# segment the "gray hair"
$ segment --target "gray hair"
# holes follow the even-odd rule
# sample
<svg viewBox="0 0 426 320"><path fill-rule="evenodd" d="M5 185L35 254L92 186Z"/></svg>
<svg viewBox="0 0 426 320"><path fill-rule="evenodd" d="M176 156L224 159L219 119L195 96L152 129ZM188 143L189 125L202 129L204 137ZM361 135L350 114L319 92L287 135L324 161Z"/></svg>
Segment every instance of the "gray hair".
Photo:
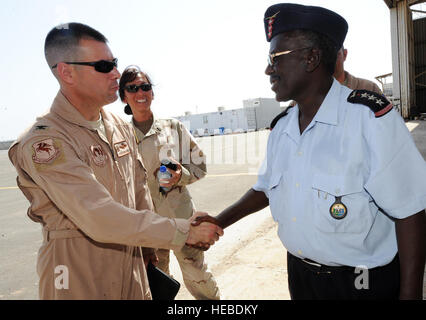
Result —
<svg viewBox="0 0 426 320"><path fill-rule="evenodd" d="M46 60L50 68L59 62L68 61L74 61L79 56L79 44L81 39L90 39L105 43L109 42L108 41L105 36L96 30L84 24L72 22L72 23L63 24L55 27L46 35L44 50Z"/></svg>

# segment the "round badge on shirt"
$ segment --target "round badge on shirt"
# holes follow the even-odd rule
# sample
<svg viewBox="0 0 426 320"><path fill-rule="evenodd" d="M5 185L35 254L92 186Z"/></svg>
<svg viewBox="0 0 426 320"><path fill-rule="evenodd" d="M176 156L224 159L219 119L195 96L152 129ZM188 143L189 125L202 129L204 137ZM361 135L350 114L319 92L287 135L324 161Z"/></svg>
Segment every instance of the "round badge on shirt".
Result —
<svg viewBox="0 0 426 320"><path fill-rule="evenodd" d="M330 210L329 210L332 217L339 220L345 218L347 214L348 211L346 207L341 201L341 197L336 197L336 198L335 202L331 205Z"/></svg>

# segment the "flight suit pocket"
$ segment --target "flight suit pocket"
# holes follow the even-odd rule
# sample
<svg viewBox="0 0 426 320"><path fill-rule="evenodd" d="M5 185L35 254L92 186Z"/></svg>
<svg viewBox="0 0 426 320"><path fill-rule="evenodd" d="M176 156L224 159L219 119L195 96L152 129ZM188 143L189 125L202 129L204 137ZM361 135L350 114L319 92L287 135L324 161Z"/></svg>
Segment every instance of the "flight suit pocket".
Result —
<svg viewBox="0 0 426 320"><path fill-rule="evenodd" d="M323 232L336 233L361 233L370 229L373 222L373 218L369 208L369 195L364 191L362 179L356 176L336 176L317 174L313 177L312 190L312 198L314 205L314 216L313 221L315 222L316 228Z"/></svg>

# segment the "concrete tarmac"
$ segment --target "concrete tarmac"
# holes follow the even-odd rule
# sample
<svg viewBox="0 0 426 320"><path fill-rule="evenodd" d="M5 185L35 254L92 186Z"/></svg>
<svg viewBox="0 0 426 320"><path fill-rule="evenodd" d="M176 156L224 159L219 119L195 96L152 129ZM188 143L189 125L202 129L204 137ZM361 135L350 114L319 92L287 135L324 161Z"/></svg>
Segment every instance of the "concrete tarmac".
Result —
<svg viewBox="0 0 426 320"><path fill-rule="evenodd" d="M271 217L268 207L261 212L251 215L226 229L225 234L216 245L206 252L206 259L219 285L223 299L289 299L285 258L286 252L276 234L276 226ZM38 299L38 277L36 273L36 265L37 253L42 241L40 225L33 222L26 215L28 202L16 185L16 172L7 157L7 151L0 151L0 299ZM199 141L208 158L208 176L188 187L198 210L205 211L215 215L242 196L256 181L256 173L263 158L269 130L241 134L200 138ZM426 121L411 121L407 124L422 155L426 160ZM183 284L176 299L193 299L184 286L176 260L172 258L171 273ZM425 280L424 297L426 297L426 282Z"/></svg>
<svg viewBox="0 0 426 320"><path fill-rule="evenodd" d="M38 250L42 242L41 226L28 218L26 214L28 202L16 185L16 172L7 156L7 151L0 149L0 253L0 299L38 299L38 277L36 273L36 262ZM265 130L243 134L200 138L199 143L206 154L209 174L206 178L190 186L190 190L198 209L215 215L238 198L256 182L256 173L262 161L269 131ZM238 231L244 226L257 223L266 217L270 218L270 213L249 219L237 228ZM232 233L227 231L228 236Z"/></svg>

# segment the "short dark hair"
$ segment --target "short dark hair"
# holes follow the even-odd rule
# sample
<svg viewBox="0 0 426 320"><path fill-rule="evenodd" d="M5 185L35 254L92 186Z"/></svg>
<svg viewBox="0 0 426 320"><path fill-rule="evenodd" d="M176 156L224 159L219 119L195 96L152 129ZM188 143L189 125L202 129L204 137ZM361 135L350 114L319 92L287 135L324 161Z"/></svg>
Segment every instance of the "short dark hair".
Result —
<svg viewBox="0 0 426 320"><path fill-rule="evenodd" d="M125 95L125 89L126 84L135 80L139 74L141 74L146 77L147 80L149 84L153 85L151 79L147 73L142 71L139 67L135 65L131 65L131 66L126 67L122 74L122 75L119 82L119 95L122 102L124 101ZM123 111L127 114L131 116L132 112L130 107L127 103ZM154 94L153 90L151 94Z"/></svg>
<svg viewBox="0 0 426 320"><path fill-rule="evenodd" d="M44 48L46 61L50 67L60 62L75 59L78 54L78 48L80 40L85 39L92 39L101 42L106 43L108 42L107 38L98 31L87 25L81 23L71 22L54 27L46 36Z"/></svg>
<svg viewBox="0 0 426 320"><path fill-rule="evenodd" d="M318 48L321 52L321 62L330 75L333 75L335 68L337 58L337 54L340 48L327 36L323 34L314 31L302 29L286 32L286 36L290 37L294 37L301 36L306 42L306 46Z"/></svg>

